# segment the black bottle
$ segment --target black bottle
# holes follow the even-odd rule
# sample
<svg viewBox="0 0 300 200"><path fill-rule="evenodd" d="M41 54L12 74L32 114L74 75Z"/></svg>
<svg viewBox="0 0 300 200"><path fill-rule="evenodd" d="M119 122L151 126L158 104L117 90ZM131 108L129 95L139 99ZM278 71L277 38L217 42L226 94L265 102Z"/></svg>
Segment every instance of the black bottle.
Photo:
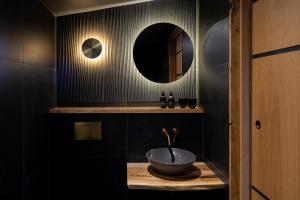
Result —
<svg viewBox="0 0 300 200"><path fill-rule="evenodd" d="M168 98L168 107L170 108L174 108L175 104L175 99L171 90L169 97Z"/></svg>
<svg viewBox="0 0 300 200"><path fill-rule="evenodd" d="M161 97L160 98L160 107L162 108L166 108L167 104L167 99L163 90Z"/></svg>

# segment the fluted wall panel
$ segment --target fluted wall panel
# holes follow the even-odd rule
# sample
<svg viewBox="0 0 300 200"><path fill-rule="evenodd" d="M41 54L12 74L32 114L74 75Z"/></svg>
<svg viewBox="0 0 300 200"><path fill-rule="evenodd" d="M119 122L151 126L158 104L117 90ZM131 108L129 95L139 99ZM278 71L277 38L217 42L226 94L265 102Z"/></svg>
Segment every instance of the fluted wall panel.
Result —
<svg viewBox="0 0 300 200"><path fill-rule="evenodd" d="M110 102L142 102L157 101L163 89L166 93L173 91L176 97L196 97L196 72L195 59L196 53L194 50L194 60L190 69L183 78L175 82L164 84L152 82L144 77L136 68L133 58L133 47L135 40L143 29L154 23L166 22L175 24L187 32L193 43L195 51L196 41L196 0L159 0L150 2L131 5L59 17L57 19L57 59L58 105L84 104ZM81 46L84 40L91 37L97 38L101 41L103 48L101 55L92 61L84 57L81 51Z"/></svg>

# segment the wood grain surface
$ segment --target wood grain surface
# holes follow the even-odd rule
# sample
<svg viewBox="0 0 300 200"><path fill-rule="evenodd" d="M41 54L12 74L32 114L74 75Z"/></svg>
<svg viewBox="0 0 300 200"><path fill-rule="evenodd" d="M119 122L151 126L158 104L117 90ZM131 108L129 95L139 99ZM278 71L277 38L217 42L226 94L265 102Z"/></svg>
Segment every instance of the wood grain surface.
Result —
<svg viewBox="0 0 300 200"><path fill-rule="evenodd" d="M169 176L161 175L152 170L148 163L127 163L127 184L129 189L141 189L154 190L177 191L191 191L204 190L224 188L224 182L219 178L216 175L205 163L201 162L197 162L185 175L177 176Z"/></svg>
<svg viewBox="0 0 300 200"><path fill-rule="evenodd" d="M252 42L253 48L253 54L257 54L270 51L289 47L291 46L300 45L300 30L299 28L300 14L299 10L300 6L300 0L259 0L253 4L253 38Z"/></svg>
<svg viewBox="0 0 300 200"><path fill-rule="evenodd" d="M117 113L124 114L139 114L137 113L145 114L149 113L168 114L175 113L173 114L190 113L204 113L204 111L202 107L197 107L193 109L191 108L181 108L177 107L173 108L148 107L56 107L51 109L50 109L49 113L60 113L62 114L66 113L75 114L94 114L92 113L99 114L119 114Z"/></svg>
<svg viewBox="0 0 300 200"><path fill-rule="evenodd" d="M251 200L267 200L265 198L260 195L254 190L252 188Z"/></svg>
<svg viewBox="0 0 300 200"><path fill-rule="evenodd" d="M252 0L231 0L232 6L230 10L230 72L229 76L230 84L229 99L230 113L229 120L232 124L229 128L230 135L229 136L229 153L230 157L229 172L229 196L230 200L249 200L250 196L249 185L250 172L249 165L250 157L249 153L250 145L250 99L250 83L251 61L250 57L251 53L251 26Z"/></svg>
<svg viewBox="0 0 300 200"><path fill-rule="evenodd" d="M299 88L300 82L300 51L286 53L255 59L253 61L252 76L253 84L252 107L252 183L255 187L269 198L273 200L298 200L300 196L300 133L300 109L299 105L300 99L300 92ZM256 129L256 123L258 119L261 123L261 129Z"/></svg>

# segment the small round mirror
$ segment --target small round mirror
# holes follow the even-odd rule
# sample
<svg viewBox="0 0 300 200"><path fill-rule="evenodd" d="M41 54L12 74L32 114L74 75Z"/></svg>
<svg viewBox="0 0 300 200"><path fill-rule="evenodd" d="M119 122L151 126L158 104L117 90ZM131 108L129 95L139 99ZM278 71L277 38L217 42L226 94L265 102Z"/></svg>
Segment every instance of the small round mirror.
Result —
<svg viewBox="0 0 300 200"><path fill-rule="evenodd" d="M184 76L190 68L193 61L193 47L192 42L190 38L186 32L179 27L173 24L167 23L157 23L159 24L154 24L148 27L141 32L137 38L134 45L133 54L135 64L140 73L145 77L150 80L159 83L169 83L177 80Z"/></svg>
<svg viewBox="0 0 300 200"><path fill-rule="evenodd" d="M85 40L83 44L82 45L82 51L85 56L91 59L97 58L101 53L102 51L102 46L99 40L98 40L94 38L90 38L86 40Z"/></svg>

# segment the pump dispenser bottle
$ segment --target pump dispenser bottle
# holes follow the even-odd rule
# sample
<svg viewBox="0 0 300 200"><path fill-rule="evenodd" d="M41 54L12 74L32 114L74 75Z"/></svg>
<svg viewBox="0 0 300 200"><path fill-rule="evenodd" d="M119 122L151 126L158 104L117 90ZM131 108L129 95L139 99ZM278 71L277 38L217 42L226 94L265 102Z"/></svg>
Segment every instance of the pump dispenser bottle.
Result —
<svg viewBox="0 0 300 200"><path fill-rule="evenodd" d="M160 107L162 108L166 108L167 104L167 99L165 95L164 91L163 91L160 98Z"/></svg>
<svg viewBox="0 0 300 200"><path fill-rule="evenodd" d="M175 106L175 99L171 90L169 97L168 98L168 107L170 108L174 108Z"/></svg>

